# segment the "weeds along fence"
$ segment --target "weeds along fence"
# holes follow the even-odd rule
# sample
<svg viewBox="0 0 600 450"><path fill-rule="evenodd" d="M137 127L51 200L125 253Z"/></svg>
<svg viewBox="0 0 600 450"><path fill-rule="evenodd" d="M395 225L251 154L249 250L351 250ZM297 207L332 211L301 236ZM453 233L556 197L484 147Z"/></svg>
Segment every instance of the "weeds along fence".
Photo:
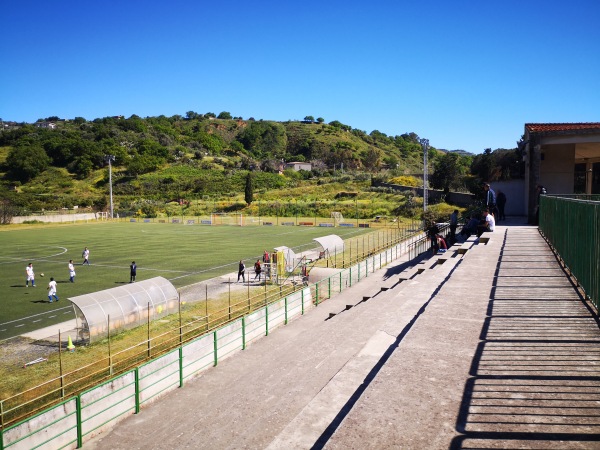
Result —
<svg viewBox="0 0 600 450"><path fill-rule="evenodd" d="M25 436L39 435L41 429L31 430L31 417L39 417L56 408L64 410L59 419L50 413L52 425L44 426L45 434L57 427L54 421L63 420L74 426L64 433L70 436L74 429L77 435L61 442L79 442L85 426L82 421L86 393L103 386L122 384L121 390L133 393L122 398L121 394L110 394L129 406L123 414L138 412L140 404L173 387L181 386L186 378L217 364L219 360L245 347L252 340L268 335L270 331L342 291L403 255L414 251L423 240L421 231L406 227L385 229L345 241L345 251L317 261L315 266L337 268L336 274L307 285L292 278L282 285L251 285L250 281L234 290L230 281L226 290L196 302L185 302L180 299L178 313L153 322L149 318L146 325L112 336L98 343L69 352L64 347L64 336L59 336L57 353L45 363L31 367L29 386L0 400L1 448L19 448L14 437L18 435L18 442L31 442ZM157 369L162 375L152 383L164 387L147 396L142 391L144 366L160 359L164 361L173 359L168 369ZM185 356L187 349L194 347L202 348L202 356ZM110 417L106 423L116 420L121 416ZM28 432L22 433L24 423Z"/></svg>
<svg viewBox="0 0 600 450"><path fill-rule="evenodd" d="M600 195L575 195L545 195L540 198L539 219L539 227L541 232L583 292L586 297L595 307L597 313L600 307Z"/></svg>

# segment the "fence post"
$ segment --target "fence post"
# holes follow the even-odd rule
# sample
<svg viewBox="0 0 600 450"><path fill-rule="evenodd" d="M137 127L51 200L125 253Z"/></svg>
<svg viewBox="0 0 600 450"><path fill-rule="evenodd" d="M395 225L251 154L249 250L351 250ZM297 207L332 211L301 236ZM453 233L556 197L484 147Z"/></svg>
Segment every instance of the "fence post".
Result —
<svg viewBox="0 0 600 450"><path fill-rule="evenodd" d="M245 327L246 329L245 322L245 316L242 316L241 321L242 319L242 350L245 350L246 348L246 332Z"/></svg>
<svg viewBox="0 0 600 450"><path fill-rule="evenodd" d="M339 292L342 292L342 273L340 270L339 275Z"/></svg>
<svg viewBox="0 0 600 450"><path fill-rule="evenodd" d="M179 387L183 387L184 380L183 375L183 348L180 344L179 351Z"/></svg>
<svg viewBox="0 0 600 450"><path fill-rule="evenodd" d="M83 444L82 422L81 403L81 397L79 393L75 398L76 404L76 422L77 444L77 448L82 448Z"/></svg>
<svg viewBox="0 0 600 450"><path fill-rule="evenodd" d="M61 335L61 331L59 328L59 334L58 332L59 338L59 366L60 378L61 394L61 398L64 398L65 394L64 391L64 379L63 375L62 356L62 346Z"/></svg>
<svg viewBox="0 0 600 450"><path fill-rule="evenodd" d="M331 297L331 277L328 277L328 299L332 298Z"/></svg>
<svg viewBox="0 0 600 450"><path fill-rule="evenodd" d="M151 347L150 328L150 302L148 302L147 315L147 344L148 342L147 355L149 359L151 356Z"/></svg>
<svg viewBox="0 0 600 450"><path fill-rule="evenodd" d="M301 315L304 315L304 289L302 289L301 294ZM317 298L317 306L318 304L318 296ZM318 287L318 283L316 286Z"/></svg>
<svg viewBox="0 0 600 450"><path fill-rule="evenodd" d="M113 374L112 356L111 349L110 323L110 315L107 316L108 330L108 343L109 363L109 375L112 376Z"/></svg>
<svg viewBox="0 0 600 450"><path fill-rule="evenodd" d="M139 373L139 369L137 366L134 370L134 376L135 382L134 380L135 390L135 414L138 414L140 410L140 390Z"/></svg>
<svg viewBox="0 0 600 450"><path fill-rule="evenodd" d="M3 439L5 426L4 425L4 413L3 400L0 400L0 449L4 449L4 444Z"/></svg>
<svg viewBox="0 0 600 450"><path fill-rule="evenodd" d="M265 336L268 336L269 332L269 316L268 305L265 305Z"/></svg>
<svg viewBox="0 0 600 450"><path fill-rule="evenodd" d="M285 297L284 301L285 311L285 323L287 326L288 322L288 297Z"/></svg>
<svg viewBox="0 0 600 450"><path fill-rule="evenodd" d="M213 338L214 358L214 366L217 366L218 362L218 348L217 337L217 333L216 329L213 333Z"/></svg>
<svg viewBox="0 0 600 450"><path fill-rule="evenodd" d="M319 283L318 281L315 285L315 292L316 300L315 305L318 306L319 302ZM304 291L302 291L302 315L304 312L304 294L303 296Z"/></svg>
<svg viewBox="0 0 600 450"><path fill-rule="evenodd" d="M352 287L352 266L350 266L349 269L349 287Z"/></svg>

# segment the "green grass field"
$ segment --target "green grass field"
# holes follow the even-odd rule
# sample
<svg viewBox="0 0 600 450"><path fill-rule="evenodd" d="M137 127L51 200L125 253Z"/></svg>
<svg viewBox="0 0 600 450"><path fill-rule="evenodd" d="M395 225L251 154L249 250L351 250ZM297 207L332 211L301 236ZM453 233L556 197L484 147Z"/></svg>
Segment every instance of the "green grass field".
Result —
<svg viewBox="0 0 600 450"><path fill-rule="evenodd" d="M237 270L237 261L244 259L248 268L266 250L285 245L298 252L316 247L313 238L335 233L344 239L372 231L368 229L282 226L254 226L250 227L193 225L150 223L98 223L94 224L46 225L0 229L0 285L2 289L0 300L0 340L74 318L71 305L67 298L118 286L129 281L129 265L133 259L138 264L137 281L159 276L167 278L178 288ZM57 280L60 303L48 303L46 287L51 276ZM37 288L25 287L25 268L29 262L33 262ZM75 283L70 283L67 266L69 259L74 259L76 272ZM90 250L90 266L82 266L81 252L87 246Z"/></svg>

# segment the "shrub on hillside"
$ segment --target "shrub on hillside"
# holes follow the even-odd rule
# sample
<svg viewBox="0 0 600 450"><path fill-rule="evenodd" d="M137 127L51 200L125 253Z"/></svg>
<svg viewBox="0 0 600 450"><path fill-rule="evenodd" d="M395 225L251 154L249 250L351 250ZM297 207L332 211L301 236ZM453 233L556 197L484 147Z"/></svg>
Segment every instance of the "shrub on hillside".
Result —
<svg viewBox="0 0 600 450"><path fill-rule="evenodd" d="M404 186L417 187L422 186L422 181L417 178L413 176L408 176L404 175L402 176L394 177L389 180L389 183Z"/></svg>

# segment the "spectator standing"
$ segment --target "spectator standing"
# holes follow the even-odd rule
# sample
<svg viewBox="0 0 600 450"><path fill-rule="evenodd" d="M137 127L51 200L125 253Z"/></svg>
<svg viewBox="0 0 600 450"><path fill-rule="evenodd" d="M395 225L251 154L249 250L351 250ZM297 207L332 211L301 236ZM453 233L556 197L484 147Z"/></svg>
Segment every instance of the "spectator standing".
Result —
<svg viewBox="0 0 600 450"><path fill-rule="evenodd" d="M497 201L498 215L497 219L498 223L501 220L506 220L505 211L505 207L507 199L505 194L501 191L499 191L497 197Z"/></svg>
<svg viewBox="0 0 600 450"><path fill-rule="evenodd" d="M497 217L498 215L496 203L497 202L496 197L496 195L494 191L488 183L484 183L484 190L486 193L486 199L485 204L488 209L489 209L490 213L496 216Z"/></svg>
<svg viewBox="0 0 600 450"><path fill-rule="evenodd" d="M89 250L86 246L84 250L82 253L83 262L82 265L86 265L84 264L90 265L89 260L90 251Z"/></svg>
<svg viewBox="0 0 600 450"><path fill-rule="evenodd" d="M241 276L243 282L245 282L245 266L242 260L239 261L238 271L238 275L237 282L239 282Z"/></svg>
<svg viewBox="0 0 600 450"><path fill-rule="evenodd" d="M257 259L256 263L254 264L255 276L254 280L256 280L257 277L260 283L261 272L262 270L260 261Z"/></svg>
<svg viewBox="0 0 600 450"><path fill-rule="evenodd" d="M451 215L450 218L450 235L449 240L450 244L454 244L456 241L456 231L458 223L458 215L459 211L455 209Z"/></svg>
<svg viewBox="0 0 600 450"><path fill-rule="evenodd" d="M137 270L137 266L134 260L131 264L130 267L130 283L132 283L136 281Z"/></svg>
<svg viewBox="0 0 600 450"><path fill-rule="evenodd" d="M48 286L48 293L49 303L53 303L53 297L55 298L57 302L59 301L59 297L57 295L57 284L53 277L51 277Z"/></svg>
<svg viewBox="0 0 600 450"><path fill-rule="evenodd" d="M26 288L31 280L32 287L36 287L35 284L35 276L32 264L30 262L26 268Z"/></svg>
<svg viewBox="0 0 600 450"><path fill-rule="evenodd" d="M69 260L68 268L69 272L69 281L72 283L74 283L74 279L76 275L74 266L73 261L74 260Z"/></svg>

